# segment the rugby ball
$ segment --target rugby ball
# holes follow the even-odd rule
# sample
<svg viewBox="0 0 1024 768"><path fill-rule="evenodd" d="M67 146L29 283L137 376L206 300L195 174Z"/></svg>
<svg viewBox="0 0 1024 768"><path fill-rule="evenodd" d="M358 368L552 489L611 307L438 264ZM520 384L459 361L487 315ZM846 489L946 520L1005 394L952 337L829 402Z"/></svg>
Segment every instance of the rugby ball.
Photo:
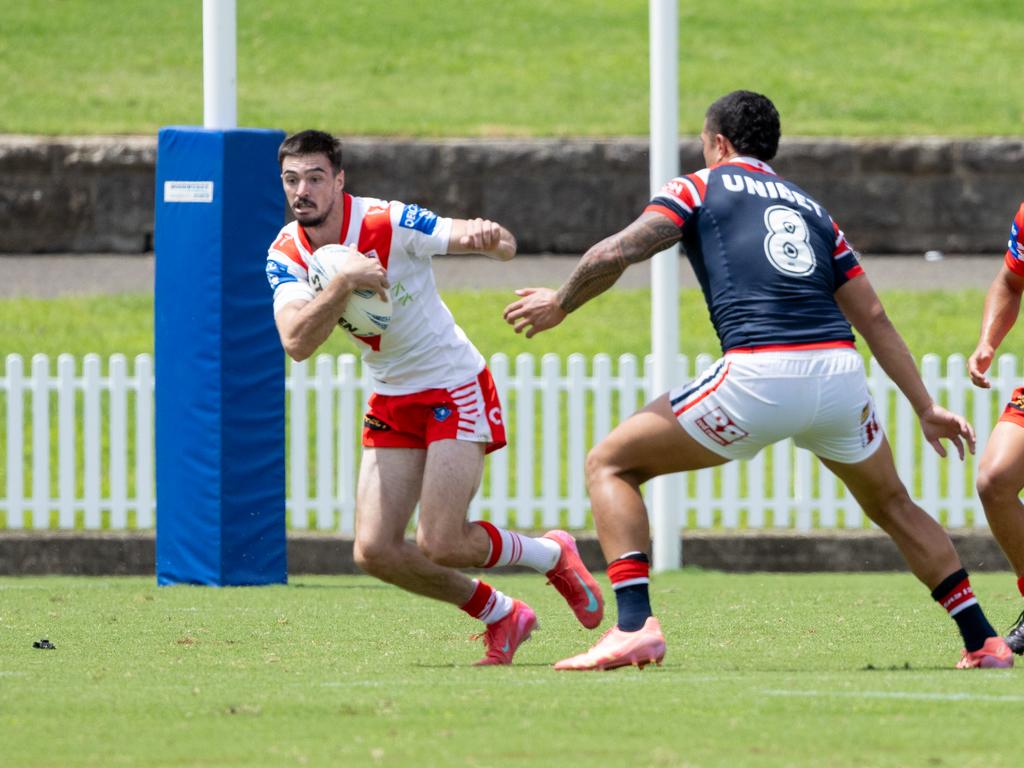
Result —
<svg viewBox="0 0 1024 768"><path fill-rule="evenodd" d="M338 321L338 325L355 336L376 336L387 330L392 316L392 304L389 291L385 301L373 290L356 290L350 294L344 310ZM330 244L315 250L308 262L309 282L315 293L323 291L345 262L352 258L368 258L352 247L339 244Z"/></svg>

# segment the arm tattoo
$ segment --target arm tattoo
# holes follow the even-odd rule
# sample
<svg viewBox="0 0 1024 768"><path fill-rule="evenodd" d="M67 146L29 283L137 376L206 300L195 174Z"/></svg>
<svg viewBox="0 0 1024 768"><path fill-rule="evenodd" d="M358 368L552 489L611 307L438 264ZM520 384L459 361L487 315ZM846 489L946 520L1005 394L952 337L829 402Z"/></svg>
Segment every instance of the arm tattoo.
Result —
<svg viewBox="0 0 1024 768"><path fill-rule="evenodd" d="M682 231L672 221L659 214L644 215L618 233L603 240L591 248L582 258L570 277L556 294L561 309L568 314L612 286L629 265L644 261L680 240Z"/></svg>

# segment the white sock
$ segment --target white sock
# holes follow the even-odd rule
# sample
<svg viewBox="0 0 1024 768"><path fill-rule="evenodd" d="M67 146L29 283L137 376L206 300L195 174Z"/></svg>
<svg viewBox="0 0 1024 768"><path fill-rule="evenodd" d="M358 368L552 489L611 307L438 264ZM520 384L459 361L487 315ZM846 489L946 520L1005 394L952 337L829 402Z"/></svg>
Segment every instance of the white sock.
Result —
<svg viewBox="0 0 1024 768"><path fill-rule="evenodd" d="M478 524L485 528L489 536L491 545L485 567L495 567L507 565L524 565L544 574L555 567L561 555L561 547L557 541L542 537L533 538L480 521Z"/></svg>

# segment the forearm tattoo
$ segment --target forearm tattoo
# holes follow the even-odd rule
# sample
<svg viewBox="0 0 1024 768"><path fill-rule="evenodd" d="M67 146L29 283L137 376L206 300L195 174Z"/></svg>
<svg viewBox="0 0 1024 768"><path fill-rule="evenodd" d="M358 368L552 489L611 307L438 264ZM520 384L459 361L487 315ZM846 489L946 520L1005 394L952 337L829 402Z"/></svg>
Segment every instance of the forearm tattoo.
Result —
<svg viewBox="0 0 1024 768"><path fill-rule="evenodd" d="M558 292L557 297L561 309L568 314L612 286L629 265L644 261L680 240L681 234L679 227L662 215L655 214L640 218L618 233L607 238L596 244L584 255L572 274Z"/></svg>

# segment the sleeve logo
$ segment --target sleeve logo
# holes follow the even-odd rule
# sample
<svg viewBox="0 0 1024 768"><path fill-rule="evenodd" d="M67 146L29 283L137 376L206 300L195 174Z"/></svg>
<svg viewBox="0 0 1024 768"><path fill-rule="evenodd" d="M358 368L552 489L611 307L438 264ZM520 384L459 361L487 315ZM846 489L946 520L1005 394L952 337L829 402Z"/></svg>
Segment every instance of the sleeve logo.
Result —
<svg viewBox="0 0 1024 768"><path fill-rule="evenodd" d="M416 204L409 204L404 207L399 222L400 227L419 231L427 235L433 234L436 228L437 222L437 216L433 212L426 208L422 208Z"/></svg>
<svg viewBox="0 0 1024 768"><path fill-rule="evenodd" d="M297 282L297 278L289 272L287 266L273 259L268 259L266 266L266 276L271 287L274 291L282 284L290 282Z"/></svg>

